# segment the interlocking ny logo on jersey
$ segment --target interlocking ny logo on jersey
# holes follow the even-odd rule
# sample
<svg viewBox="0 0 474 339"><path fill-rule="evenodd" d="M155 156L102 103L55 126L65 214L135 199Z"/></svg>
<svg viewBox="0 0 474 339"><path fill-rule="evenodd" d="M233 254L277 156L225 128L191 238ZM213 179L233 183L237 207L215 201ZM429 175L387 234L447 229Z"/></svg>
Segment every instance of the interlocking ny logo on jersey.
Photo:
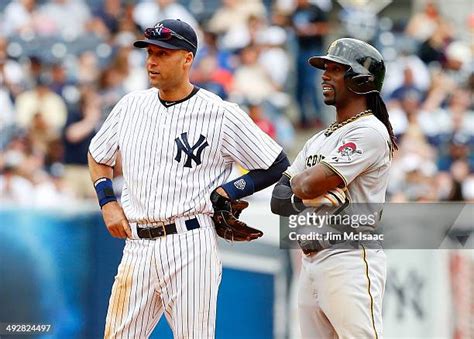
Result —
<svg viewBox="0 0 474 339"><path fill-rule="evenodd" d="M201 155L205 147L209 146L205 136L201 135L196 143L191 147L188 141L187 132L185 132L181 134L181 136L176 138L175 140L177 147L177 153L175 159L178 162L180 162L182 153L186 153L187 157L184 167L192 168L192 161L194 160L197 166L201 164ZM196 154L193 153L196 149Z"/></svg>

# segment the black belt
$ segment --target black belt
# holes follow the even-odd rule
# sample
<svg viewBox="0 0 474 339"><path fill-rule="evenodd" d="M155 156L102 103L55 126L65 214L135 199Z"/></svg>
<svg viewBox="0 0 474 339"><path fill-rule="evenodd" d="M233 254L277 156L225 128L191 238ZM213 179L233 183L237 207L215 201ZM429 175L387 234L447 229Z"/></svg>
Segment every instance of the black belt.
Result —
<svg viewBox="0 0 474 339"><path fill-rule="evenodd" d="M177 228L175 223L170 223L172 224L163 225L155 227L149 228L143 228L137 225L137 234L139 238L146 239L151 239L178 233ZM198 222L197 218L191 218L193 219L186 220L185 223L187 230L191 230L195 229L200 228L199 222Z"/></svg>
<svg viewBox="0 0 474 339"><path fill-rule="evenodd" d="M343 248L354 249L360 248L359 247L360 243L361 244L367 249L383 249L383 247L379 240L375 241L374 240L366 241L362 240L358 241L356 240L350 241L346 240L348 241L339 241L331 242L333 246L337 244L344 243L348 246ZM332 246L325 248L318 249L312 248L306 248L300 244L300 247L306 256L310 256L316 254L322 250L325 249L329 249L334 248Z"/></svg>

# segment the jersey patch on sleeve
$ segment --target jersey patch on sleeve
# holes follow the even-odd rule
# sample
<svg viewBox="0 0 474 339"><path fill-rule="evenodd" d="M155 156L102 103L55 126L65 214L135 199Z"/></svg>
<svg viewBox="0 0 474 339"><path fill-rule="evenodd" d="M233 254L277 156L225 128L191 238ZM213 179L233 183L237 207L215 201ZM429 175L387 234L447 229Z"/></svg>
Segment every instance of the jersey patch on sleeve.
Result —
<svg viewBox="0 0 474 339"><path fill-rule="evenodd" d="M356 143L352 142L345 142L339 147L338 148L338 152L336 156L334 156L332 160L336 162L351 162L355 154L363 154L363 150L358 147Z"/></svg>
<svg viewBox="0 0 474 339"><path fill-rule="evenodd" d="M246 181L242 178L234 182L234 186L238 189L240 190L244 190L246 186Z"/></svg>

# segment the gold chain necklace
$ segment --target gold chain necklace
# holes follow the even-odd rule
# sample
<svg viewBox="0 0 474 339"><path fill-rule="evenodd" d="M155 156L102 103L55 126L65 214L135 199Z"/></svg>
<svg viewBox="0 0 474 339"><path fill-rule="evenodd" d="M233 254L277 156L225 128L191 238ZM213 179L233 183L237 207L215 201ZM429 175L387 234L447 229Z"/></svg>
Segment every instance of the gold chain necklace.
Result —
<svg viewBox="0 0 474 339"><path fill-rule="evenodd" d="M332 133L341 127L349 123L354 121L359 118L364 116L371 115L372 111L368 108L367 110L360 112L354 116L345 120L341 122L334 122L325 130L324 135L327 137L331 135Z"/></svg>

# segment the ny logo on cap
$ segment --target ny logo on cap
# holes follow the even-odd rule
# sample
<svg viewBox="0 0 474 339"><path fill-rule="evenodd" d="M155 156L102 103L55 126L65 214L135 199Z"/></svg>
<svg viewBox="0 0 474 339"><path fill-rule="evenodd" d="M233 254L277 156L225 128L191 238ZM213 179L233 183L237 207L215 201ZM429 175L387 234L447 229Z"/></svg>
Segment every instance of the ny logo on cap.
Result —
<svg viewBox="0 0 474 339"><path fill-rule="evenodd" d="M155 28L157 34L160 35L161 35L163 28L165 28L162 23L157 23L154 28Z"/></svg>
<svg viewBox="0 0 474 339"><path fill-rule="evenodd" d="M175 159L178 162L180 162L182 153L184 153L188 156L185 162L184 167L192 168L192 161L194 160L197 166L201 164L201 155L204 149L209 146L205 136L201 135L196 143L191 147L188 141L187 132L181 133L181 136L176 138L175 140L177 147L177 153ZM193 153L196 149L196 154Z"/></svg>

